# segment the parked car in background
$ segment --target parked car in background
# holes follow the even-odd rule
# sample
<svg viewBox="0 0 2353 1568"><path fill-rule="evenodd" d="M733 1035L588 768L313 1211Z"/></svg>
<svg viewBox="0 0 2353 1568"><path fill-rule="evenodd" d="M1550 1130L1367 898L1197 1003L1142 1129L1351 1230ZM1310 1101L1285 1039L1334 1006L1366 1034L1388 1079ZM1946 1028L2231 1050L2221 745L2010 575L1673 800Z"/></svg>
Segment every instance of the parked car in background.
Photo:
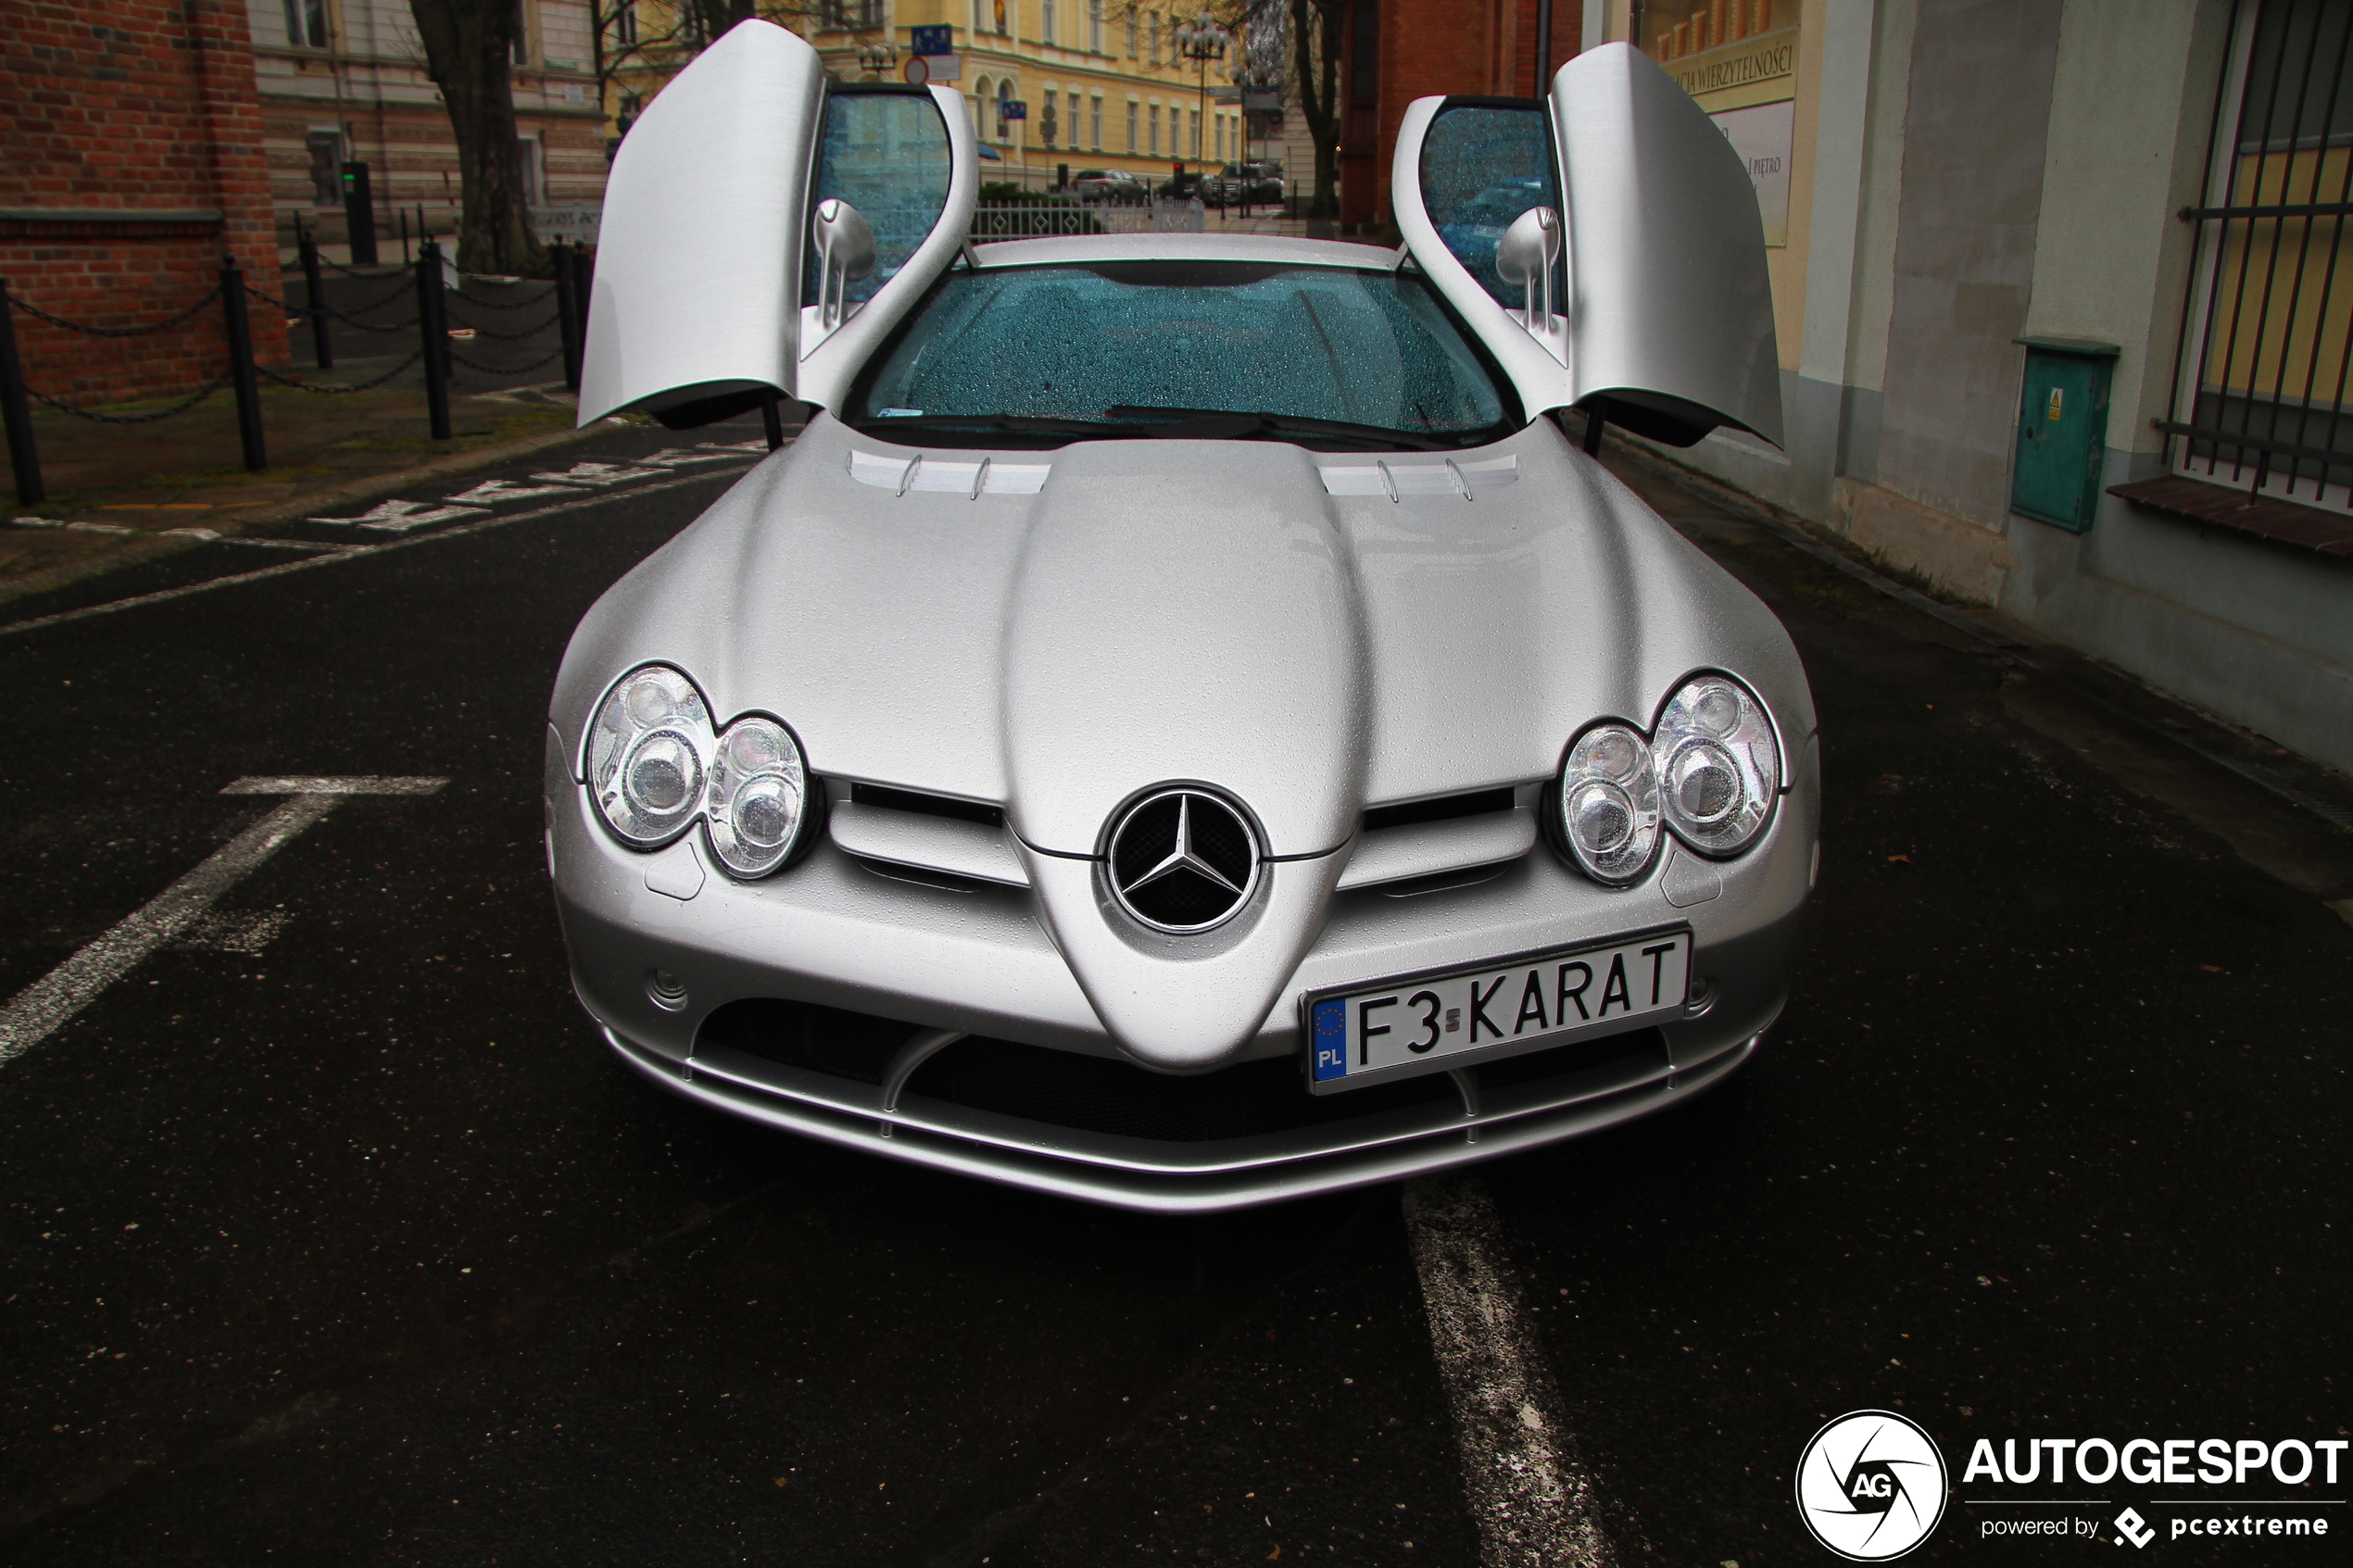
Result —
<svg viewBox="0 0 2353 1568"><path fill-rule="evenodd" d="M1148 199L1148 188L1143 181L1126 170L1081 169L1071 181L1071 190L1081 201L1139 205Z"/></svg>
<svg viewBox="0 0 2353 1568"><path fill-rule="evenodd" d="M1261 204L1280 205L1287 194L1280 164L1273 161L1228 162L1219 173L1202 178L1200 193L1207 205L1214 207Z"/></svg>

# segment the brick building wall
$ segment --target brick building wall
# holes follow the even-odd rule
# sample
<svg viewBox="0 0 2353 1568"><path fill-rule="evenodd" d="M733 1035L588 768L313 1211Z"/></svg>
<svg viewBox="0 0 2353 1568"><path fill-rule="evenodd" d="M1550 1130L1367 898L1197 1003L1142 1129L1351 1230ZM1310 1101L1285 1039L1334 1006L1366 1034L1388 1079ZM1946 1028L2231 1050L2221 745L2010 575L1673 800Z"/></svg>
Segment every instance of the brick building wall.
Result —
<svg viewBox="0 0 2353 1568"><path fill-rule="evenodd" d="M1394 143L1406 108L1417 97L1444 94L1536 96L1559 65L1579 52L1582 36L1581 0L1554 0L1549 45L1538 47L1539 0L1355 0L1343 29L1342 95L1344 103L1341 222L1354 224L1390 222L1390 183Z"/></svg>
<svg viewBox="0 0 2353 1568"><path fill-rule="evenodd" d="M61 0L13 0L0 53L0 102L9 106L0 133L0 270L14 297L70 320L116 328L150 324L183 309L214 286L224 252L259 268L252 282L276 293L269 184L243 5L233 0L112 0L103 6ZM166 332L120 340L72 333L19 311L14 324L29 385L77 406L191 391L226 370L223 316L216 303ZM287 354L283 315L257 304L250 313L257 358L282 364Z"/></svg>

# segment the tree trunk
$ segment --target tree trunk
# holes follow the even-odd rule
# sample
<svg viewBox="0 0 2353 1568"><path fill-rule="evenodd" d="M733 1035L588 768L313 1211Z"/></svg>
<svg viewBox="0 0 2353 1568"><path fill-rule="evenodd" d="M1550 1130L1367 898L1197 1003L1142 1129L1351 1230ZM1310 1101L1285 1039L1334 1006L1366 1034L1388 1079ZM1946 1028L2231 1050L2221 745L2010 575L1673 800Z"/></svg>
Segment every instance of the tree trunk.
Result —
<svg viewBox="0 0 2353 1568"><path fill-rule="evenodd" d="M1300 101L1315 149L1316 188L1306 216L1316 219L1334 219L1340 210L1338 154L1340 116L1339 97L1340 31L1342 0L1290 0Z"/></svg>
<svg viewBox="0 0 2353 1568"><path fill-rule="evenodd" d="M457 261L461 271L531 277L546 270L546 253L535 235L527 206L512 98L511 60L521 17L514 0L409 0L425 52L428 74L442 93L458 145L462 195Z"/></svg>

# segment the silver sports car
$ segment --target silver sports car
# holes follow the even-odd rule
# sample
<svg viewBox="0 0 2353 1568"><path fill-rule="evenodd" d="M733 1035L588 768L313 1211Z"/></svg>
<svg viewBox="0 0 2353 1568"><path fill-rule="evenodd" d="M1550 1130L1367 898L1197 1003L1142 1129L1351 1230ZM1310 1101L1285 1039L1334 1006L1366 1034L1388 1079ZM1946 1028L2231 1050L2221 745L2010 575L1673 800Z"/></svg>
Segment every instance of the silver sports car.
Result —
<svg viewBox="0 0 2353 1568"><path fill-rule="evenodd" d="M573 635L551 702L545 784L549 862L579 997L622 1060L670 1090L782 1129L940 1168L1144 1210L1216 1210L1382 1180L1557 1140L1674 1105L1740 1067L1784 1003L1797 919L1816 872L1817 722L1798 656L1776 618L1602 469L1592 454L1604 421L1685 444L1721 425L1779 439L1778 362L1755 201L1737 155L1658 68L1619 44L1571 61L1544 100L1424 99L1406 117L1394 158L1399 250L1264 236L1101 234L972 244L976 154L953 91L830 84L800 39L751 20L680 75L635 126L613 168L593 296L583 421L635 408L681 428L795 397L814 407L804 432L602 596Z"/></svg>

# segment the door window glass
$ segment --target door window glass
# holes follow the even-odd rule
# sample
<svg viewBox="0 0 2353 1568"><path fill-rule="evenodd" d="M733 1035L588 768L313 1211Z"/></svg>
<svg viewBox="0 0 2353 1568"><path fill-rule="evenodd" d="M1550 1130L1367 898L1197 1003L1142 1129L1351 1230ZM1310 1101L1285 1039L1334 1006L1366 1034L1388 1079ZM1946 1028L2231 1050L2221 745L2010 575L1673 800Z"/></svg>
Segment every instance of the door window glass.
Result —
<svg viewBox="0 0 2353 1568"><path fill-rule="evenodd" d="M1418 168L1424 207L1442 243L1492 297L1512 309L1523 305L1522 288L1504 283L1495 266L1496 247L1511 222L1537 205L1560 209L1561 203L1545 115L1541 107L1466 106L1442 108L1427 134ZM1557 278L1554 297L1563 297Z"/></svg>
<svg viewBox="0 0 2353 1568"><path fill-rule="evenodd" d="M840 199L854 207L873 231L876 252L874 270L849 284L845 297L853 304L872 297L905 263L937 225L948 196L950 159L946 127L928 94L841 90L829 96L810 210L826 199ZM812 247L803 271L803 306L816 305L820 267Z"/></svg>

